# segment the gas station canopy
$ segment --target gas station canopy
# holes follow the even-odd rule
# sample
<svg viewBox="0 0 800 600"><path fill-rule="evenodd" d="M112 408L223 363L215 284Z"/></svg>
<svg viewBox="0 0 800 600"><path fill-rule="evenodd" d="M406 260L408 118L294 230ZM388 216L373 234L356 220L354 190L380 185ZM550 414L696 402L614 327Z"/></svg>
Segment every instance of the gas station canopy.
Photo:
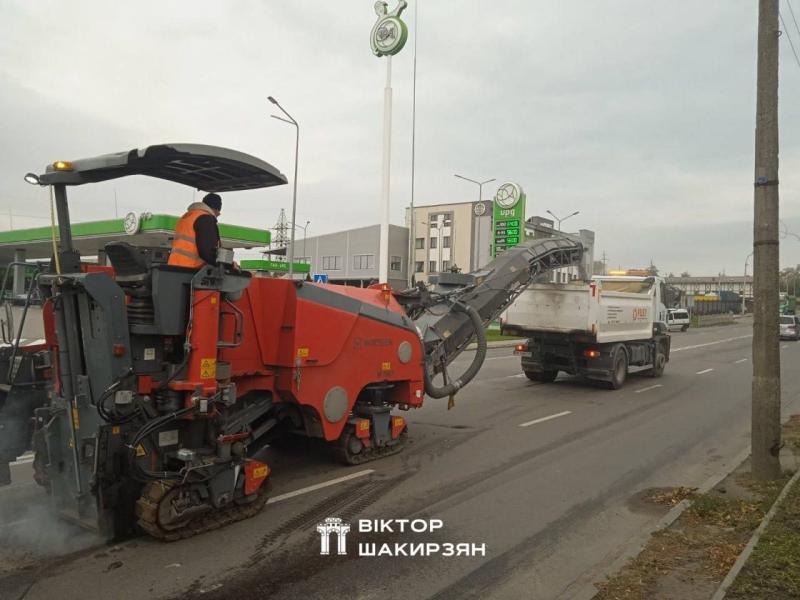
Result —
<svg viewBox="0 0 800 600"><path fill-rule="evenodd" d="M79 223L72 224L73 245L84 256L96 256L108 242L126 241L138 246L167 247L171 245L178 216L146 213L139 215L130 212L125 218ZM53 251L51 226L0 232L0 264L6 264L14 260L15 251L23 249L26 260L49 259ZM223 247L245 249L268 246L271 238L269 230L220 223L219 228Z"/></svg>

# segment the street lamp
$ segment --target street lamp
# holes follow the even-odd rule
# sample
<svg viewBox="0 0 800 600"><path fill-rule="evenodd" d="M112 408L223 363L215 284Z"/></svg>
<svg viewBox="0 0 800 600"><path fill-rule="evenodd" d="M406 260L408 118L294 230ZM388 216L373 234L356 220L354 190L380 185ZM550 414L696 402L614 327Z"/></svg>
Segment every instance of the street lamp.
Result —
<svg viewBox="0 0 800 600"><path fill-rule="evenodd" d="M579 214L580 212L581 211L576 211L562 218L557 217L553 212L548 209L546 212L555 218L558 223L558 231L561 231L561 223L571 217Z"/></svg>
<svg viewBox="0 0 800 600"><path fill-rule="evenodd" d="M478 185L479 190L478 199L478 203L482 202L482 185L495 181L497 179L493 178L483 181L479 181L468 178L458 174L454 174L455 177ZM477 242L478 252L476 269L481 267L481 243L480 229L481 217L479 216L477 220Z"/></svg>
<svg viewBox="0 0 800 600"><path fill-rule="evenodd" d="M299 151L299 125L295 119L282 107L275 98L269 95L268 100L280 110L287 118L285 118L275 115L271 115L271 117L288 123L294 125L296 129L296 142L293 189L292 219L292 223L294 223L296 216L297 186ZM295 228L293 227L291 233L291 242L288 271L289 278L293 278L293 272L295 233Z"/></svg>
<svg viewBox="0 0 800 600"><path fill-rule="evenodd" d="M300 225L296 225L292 223L293 227L301 228L304 232L303 247L303 252L304 260L308 258L306 252L306 245L307 227L310 225L311 221L306 221L305 226ZM309 260L305 262L310 262Z"/></svg>
<svg viewBox="0 0 800 600"><path fill-rule="evenodd" d="M754 254L754 251L751 251L747 256L745 260L744 267L744 279L742 283L742 313L744 316L746 307L745 298L746 282L748 263L750 259Z"/></svg>

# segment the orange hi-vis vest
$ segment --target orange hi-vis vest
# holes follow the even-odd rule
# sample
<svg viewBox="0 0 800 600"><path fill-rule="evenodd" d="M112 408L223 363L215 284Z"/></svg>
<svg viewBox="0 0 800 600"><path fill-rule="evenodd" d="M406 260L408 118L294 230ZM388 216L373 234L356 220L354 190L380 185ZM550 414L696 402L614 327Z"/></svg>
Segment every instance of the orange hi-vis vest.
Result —
<svg viewBox="0 0 800 600"><path fill-rule="evenodd" d="M195 221L201 216L210 214L202 209L189 209L179 220L176 225L171 251L168 262L169 265L192 268L198 268L206 263L200 258L196 241L196 235L194 227Z"/></svg>

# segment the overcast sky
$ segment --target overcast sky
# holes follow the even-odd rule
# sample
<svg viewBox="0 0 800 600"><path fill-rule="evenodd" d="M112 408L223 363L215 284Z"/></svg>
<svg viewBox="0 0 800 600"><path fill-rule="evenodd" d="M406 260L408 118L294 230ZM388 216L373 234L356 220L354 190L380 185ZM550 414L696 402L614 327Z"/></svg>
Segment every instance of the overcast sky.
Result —
<svg viewBox="0 0 800 600"><path fill-rule="evenodd" d="M452 175L520 182L528 194L528 215L582 211L564 225L597 231L596 256L606 252L611 266L643 266L653 260L663 271L740 274L752 246L753 148L757 13L756 0L589 1L411 0L404 16L412 31L407 48L394 59L394 116L391 219L401 225L411 189L411 107L414 11L419 4L417 101L416 202L422 204L476 200L477 189ZM301 124L298 224L310 219L309 235L376 223L379 217L381 130L385 60L372 56L367 38L375 19L372 0L138 1L134 2L0 0L0 228L21 227L47 225L47 193L23 182L22 175L57 159L79 158L166 142L198 142L232 147L261 157L290 175L293 169L294 129L272 118L267 96L274 95ZM787 43L790 36L800 53L800 38L785 1L780 1L788 29L781 42L781 212L787 228L800 234L800 69ZM192 189L142 178L73 189L70 209L74 220L114 217L115 190L121 214L130 210L179 214L192 199ZM222 221L272 228L282 207L291 208L291 186L226 195ZM800 241L790 236L781 243L781 264L800 264ZM792 0L799 18L800 0Z"/></svg>

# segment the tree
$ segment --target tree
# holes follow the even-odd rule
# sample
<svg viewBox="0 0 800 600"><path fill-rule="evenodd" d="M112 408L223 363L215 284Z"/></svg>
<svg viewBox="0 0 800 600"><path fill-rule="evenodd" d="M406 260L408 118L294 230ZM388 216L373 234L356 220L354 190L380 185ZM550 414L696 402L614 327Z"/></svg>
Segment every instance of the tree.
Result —
<svg viewBox="0 0 800 600"><path fill-rule="evenodd" d="M687 271L683 271L680 276L683 277L687 277L685 278L691 277L690 273Z"/></svg>

